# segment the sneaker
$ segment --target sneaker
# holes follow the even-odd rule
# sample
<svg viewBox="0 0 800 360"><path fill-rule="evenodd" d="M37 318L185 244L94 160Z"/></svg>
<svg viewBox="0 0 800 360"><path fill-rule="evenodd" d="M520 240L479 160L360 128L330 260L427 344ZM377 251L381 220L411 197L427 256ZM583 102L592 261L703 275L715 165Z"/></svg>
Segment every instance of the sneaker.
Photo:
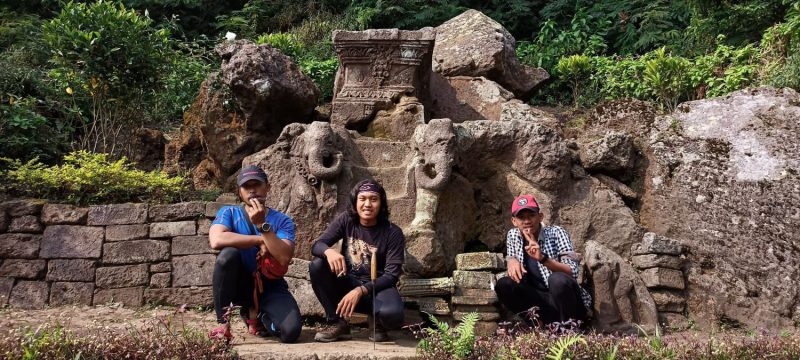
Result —
<svg viewBox="0 0 800 360"><path fill-rule="evenodd" d="M376 324L373 320L372 315L368 315L368 323L370 327L369 330L369 335L368 340L376 342L384 342L389 340L388 331L380 324ZM373 333L373 326L376 326ZM373 336L374 333L374 338Z"/></svg>
<svg viewBox="0 0 800 360"><path fill-rule="evenodd" d="M350 330L349 323L343 319L339 319L336 323L325 326L323 329L316 333L315 337L315 341L320 342L332 342L337 341L343 339L349 338Z"/></svg>

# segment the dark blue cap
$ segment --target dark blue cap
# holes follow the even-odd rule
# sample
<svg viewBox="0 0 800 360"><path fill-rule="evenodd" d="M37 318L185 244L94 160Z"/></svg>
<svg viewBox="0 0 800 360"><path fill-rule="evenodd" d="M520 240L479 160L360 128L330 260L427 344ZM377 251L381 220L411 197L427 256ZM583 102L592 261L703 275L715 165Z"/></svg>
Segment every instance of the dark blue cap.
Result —
<svg viewBox="0 0 800 360"><path fill-rule="evenodd" d="M260 167L253 165L241 169L237 177L237 185L240 187L245 183L250 180L257 180L264 183L268 182L267 174Z"/></svg>

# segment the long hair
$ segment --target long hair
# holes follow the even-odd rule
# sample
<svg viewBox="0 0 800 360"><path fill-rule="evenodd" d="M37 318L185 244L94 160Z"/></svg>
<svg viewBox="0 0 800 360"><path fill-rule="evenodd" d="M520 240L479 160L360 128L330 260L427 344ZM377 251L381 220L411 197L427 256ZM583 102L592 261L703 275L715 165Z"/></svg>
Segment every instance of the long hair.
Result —
<svg viewBox="0 0 800 360"><path fill-rule="evenodd" d="M380 198L380 205L378 217L378 222L389 222L390 211L389 210L387 196L385 191L381 184L375 180L367 179L359 182L352 188L350 196L351 202L348 212L354 220L358 220L359 217L356 206L357 202L358 190L363 184L372 184L377 187Z"/></svg>

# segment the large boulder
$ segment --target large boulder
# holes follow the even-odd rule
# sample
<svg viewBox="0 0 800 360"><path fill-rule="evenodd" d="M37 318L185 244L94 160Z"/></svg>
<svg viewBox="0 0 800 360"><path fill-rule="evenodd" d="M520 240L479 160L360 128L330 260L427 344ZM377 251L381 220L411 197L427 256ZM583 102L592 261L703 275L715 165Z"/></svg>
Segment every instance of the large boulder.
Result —
<svg viewBox="0 0 800 360"><path fill-rule="evenodd" d="M311 80L301 72L291 59L268 45L257 45L246 41L224 42L215 49L222 59L221 72L210 75L203 84L196 100L184 116L184 123L181 130L167 146L165 158L167 168L174 171L180 167L193 169L205 159L212 161L203 165L203 171L196 171L193 175L200 188L224 185L230 176L240 169L243 158L273 144L285 125L295 122L311 122L320 92Z"/></svg>
<svg viewBox="0 0 800 360"><path fill-rule="evenodd" d="M495 82L482 77L457 76L446 78L436 74L431 79L432 107L431 114L432 118L449 118L456 122L461 122L471 120L499 120L505 103L514 98L513 94Z"/></svg>
<svg viewBox="0 0 800 360"><path fill-rule="evenodd" d="M638 333L637 325L651 334L658 326L658 315L654 301L643 281L631 265L613 251L594 241L586 242L584 259L594 289L593 296L593 308L594 314L593 325L596 330L604 332Z"/></svg>
<svg viewBox="0 0 800 360"><path fill-rule="evenodd" d="M701 326L713 326L725 318L750 326L777 329L800 324L800 308L797 304L800 288L795 279L800 269L800 256L798 252L800 221L800 149L800 95L792 89L759 88L738 91L724 97L684 103L671 115L657 118L656 129L649 139L649 165L644 181L645 190L640 211L641 222L648 230L678 240L689 249L687 270L688 314Z"/></svg>
<svg viewBox="0 0 800 360"><path fill-rule="evenodd" d="M534 68L520 64L515 51L516 42L513 36L497 22L477 10L468 10L436 28L436 40L433 52L433 70L446 77L458 76L485 77L498 83L521 98L528 96L536 86L550 77L543 68Z"/></svg>

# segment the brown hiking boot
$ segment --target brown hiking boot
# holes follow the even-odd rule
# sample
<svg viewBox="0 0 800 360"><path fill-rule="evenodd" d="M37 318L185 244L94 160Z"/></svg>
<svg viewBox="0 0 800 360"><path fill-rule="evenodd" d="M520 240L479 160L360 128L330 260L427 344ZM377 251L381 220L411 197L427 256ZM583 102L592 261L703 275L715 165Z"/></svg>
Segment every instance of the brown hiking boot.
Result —
<svg viewBox="0 0 800 360"><path fill-rule="evenodd" d="M368 340L376 342L384 342L390 340L387 330L380 324L376 324L372 315L368 315L369 335ZM376 327L373 333L373 326L377 326Z"/></svg>
<svg viewBox="0 0 800 360"><path fill-rule="evenodd" d="M343 339L350 339L350 330L349 323L343 319L339 319L336 323L327 325L316 334L314 339L318 342L332 342L337 341Z"/></svg>

